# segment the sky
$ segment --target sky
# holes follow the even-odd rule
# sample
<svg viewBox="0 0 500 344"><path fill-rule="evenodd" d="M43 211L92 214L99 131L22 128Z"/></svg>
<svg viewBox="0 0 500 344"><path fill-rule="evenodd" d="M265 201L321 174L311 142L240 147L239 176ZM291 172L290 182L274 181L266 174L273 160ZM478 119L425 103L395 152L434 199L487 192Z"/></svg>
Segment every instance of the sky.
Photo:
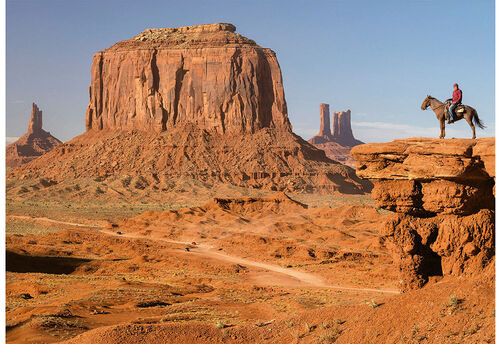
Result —
<svg viewBox="0 0 500 344"><path fill-rule="evenodd" d="M173 27L228 21L236 26L237 32L276 52L281 67L289 116L294 131L307 140L319 131L319 103L329 103L331 112L351 109L354 136L365 142L380 142L412 136L439 137L439 124L431 110L423 111L419 107L428 94L440 99L451 98L452 86L456 81L463 91L463 102L474 107L487 127L484 131L478 130L478 137L494 136L494 0L405 0L270 1L202 0L198 1L60 0L6 0L6 44L6 121L7 143L26 133L32 102L36 102L43 112L44 128L64 142L84 132L85 112L89 100L90 68L93 54L119 41L128 39L148 28ZM447 137L471 137L471 130L464 120L447 127Z"/></svg>

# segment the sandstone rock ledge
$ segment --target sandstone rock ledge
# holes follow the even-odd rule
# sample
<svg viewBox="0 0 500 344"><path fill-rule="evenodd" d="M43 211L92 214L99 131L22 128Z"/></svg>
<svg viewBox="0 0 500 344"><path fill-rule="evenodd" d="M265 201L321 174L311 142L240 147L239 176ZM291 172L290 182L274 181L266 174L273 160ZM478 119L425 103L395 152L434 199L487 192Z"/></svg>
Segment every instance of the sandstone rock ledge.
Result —
<svg viewBox="0 0 500 344"><path fill-rule="evenodd" d="M365 144L353 148L351 154L357 162L357 176L373 181L374 187L372 195L380 208L396 212L387 220L383 234L402 273L402 289L409 289L421 287L428 281L430 276L455 275L469 275L480 271L494 258L494 196L495 174L495 138L487 138L475 140L463 139L444 140L420 138L411 138L380 144Z"/></svg>

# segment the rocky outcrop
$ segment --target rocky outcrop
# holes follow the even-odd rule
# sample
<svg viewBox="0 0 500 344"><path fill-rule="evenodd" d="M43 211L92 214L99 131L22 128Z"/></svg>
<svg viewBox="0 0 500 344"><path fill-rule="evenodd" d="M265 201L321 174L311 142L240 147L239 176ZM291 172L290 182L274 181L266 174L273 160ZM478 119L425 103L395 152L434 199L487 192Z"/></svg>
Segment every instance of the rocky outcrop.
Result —
<svg viewBox="0 0 500 344"><path fill-rule="evenodd" d="M58 139L42 129L42 112L35 103L33 103L31 115L28 127L28 132L13 143L6 147L6 168L12 168L18 166L33 160L38 157L48 152L61 143Z"/></svg>
<svg viewBox="0 0 500 344"><path fill-rule="evenodd" d="M87 109L86 130L129 129L149 130L157 132L167 130L183 122L196 123L200 128L223 133L251 133L263 128L274 128L291 131L284 94L281 71L275 54L272 50L258 46L254 41L235 33L236 28L231 24L218 23L186 27L157 29L149 29L131 39L117 43L111 47L95 54L91 69L90 101Z"/></svg>
<svg viewBox="0 0 500 344"><path fill-rule="evenodd" d="M364 143L354 138L351 126L351 110L336 112L333 113L333 135L331 130L330 123L329 105L322 103L320 106L320 129L319 133L308 141L310 143L320 149L325 151L326 155L330 158L352 167L355 167L355 163L350 154L351 147Z"/></svg>
<svg viewBox="0 0 500 344"><path fill-rule="evenodd" d="M385 224L384 236L403 275L403 289L422 287L432 275L465 275L477 273L491 261L494 255L494 200L495 168L494 163L495 141L493 137L476 140L459 139L447 140L413 138L380 144L365 144L353 148L351 154L357 162L357 176L371 180L374 185L372 195L379 207L395 212Z"/></svg>

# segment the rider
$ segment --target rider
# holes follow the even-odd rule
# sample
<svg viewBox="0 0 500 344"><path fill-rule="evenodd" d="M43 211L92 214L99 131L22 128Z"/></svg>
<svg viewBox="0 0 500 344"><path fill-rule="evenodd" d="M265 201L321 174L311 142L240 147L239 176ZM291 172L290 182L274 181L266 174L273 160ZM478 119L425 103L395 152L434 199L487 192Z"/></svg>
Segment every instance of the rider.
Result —
<svg viewBox="0 0 500 344"><path fill-rule="evenodd" d="M457 106L457 105L461 104L462 100L462 92L459 88L458 84L456 83L453 85L454 89L452 96L453 97L446 100L447 102L452 101L452 103L449 108L449 116L447 120L448 125L454 121L454 111Z"/></svg>

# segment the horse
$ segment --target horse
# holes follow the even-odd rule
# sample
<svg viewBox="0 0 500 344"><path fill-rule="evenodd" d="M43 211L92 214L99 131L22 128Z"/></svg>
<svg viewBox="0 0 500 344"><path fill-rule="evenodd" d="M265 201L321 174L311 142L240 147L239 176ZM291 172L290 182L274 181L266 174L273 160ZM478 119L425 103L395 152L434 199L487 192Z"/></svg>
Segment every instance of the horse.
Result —
<svg viewBox="0 0 500 344"><path fill-rule="evenodd" d="M445 137L445 121L447 117L448 108L447 103L444 103L433 97L428 95L423 102L421 106L421 110L426 110L430 106L436 115L437 118L440 123L441 134L439 138L442 139ZM464 105L459 105L455 110L455 119L452 121L454 122L465 118L472 130L473 135L471 139L476 139L475 124L481 129L484 129L485 127L483 123L479 118L476 110L470 106Z"/></svg>

